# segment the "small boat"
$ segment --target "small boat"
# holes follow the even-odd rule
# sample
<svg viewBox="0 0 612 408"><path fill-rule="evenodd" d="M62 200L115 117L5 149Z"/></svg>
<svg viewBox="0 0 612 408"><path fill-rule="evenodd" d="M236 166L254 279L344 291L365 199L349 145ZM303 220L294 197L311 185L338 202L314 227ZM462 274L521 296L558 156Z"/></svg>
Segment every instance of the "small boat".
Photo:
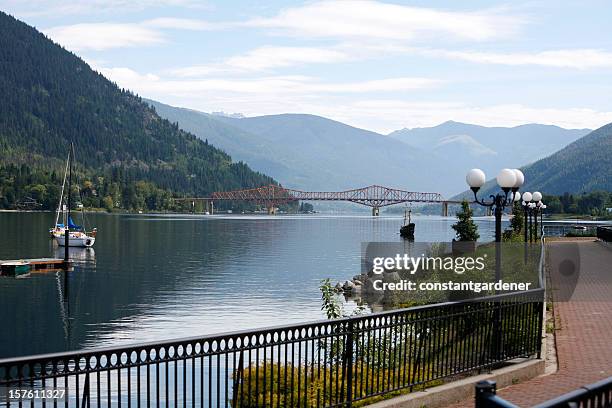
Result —
<svg viewBox="0 0 612 408"><path fill-rule="evenodd" d="M0 268L2 275L7 276L21 277L29 274L31 270L30 263L23 261L13 261L11 262L6 262L1 265Z"/></svg>
<svg viewBox="0 0 612 408"><path fill-rule="evenodd" d="M400 236L406 239L410 239L414 240L414 238L415 224L411 222L411 210L410 210L406 213L405 211L404 220L404 224L400 229Z"/></svg>
<svg viewBox="0 0 612 408"><path fill-rule="evenodd" d="M75 224L71 216L71 194L67 193L66 203L64 203L64 195L66 184L68 178L68 187L67 192L71 191L72 183L72 164L74 156L74 147L71 143L71 148L69 152L58 206L56 213L56 218L54 226L48 230L50 235L55 240L59 246L66 246L66 232L68 232L68 247L91 247L95 244L97 230L95 228L88 233L84 227ZM84 222L83 210L81 205L81 213ZM60 223L60 215L61 215L64 221Z"/></svg>
<svg viewBox="0 0 612 408"><path fill-rule="evenodd" d="M93 247L95 240L96 231L95 229L89 233L87 233L80 231L69 231L69 247ZM65 234L65 228L62 232L54 233L54 237L59 246L65 246L66 239Z"/></svg>

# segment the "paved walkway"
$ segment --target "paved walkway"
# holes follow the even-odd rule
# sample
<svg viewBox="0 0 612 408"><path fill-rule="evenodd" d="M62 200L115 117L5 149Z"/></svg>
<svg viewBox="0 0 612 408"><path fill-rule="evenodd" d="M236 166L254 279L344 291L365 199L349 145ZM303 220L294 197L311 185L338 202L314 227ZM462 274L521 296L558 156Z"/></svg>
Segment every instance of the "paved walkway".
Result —
<svg viewBox="0 0 612 408"><path fill-rule="evenodd" d="M529 407L596 381L612 376L612 245L596 242L552 242L548 244L551 284L548 289L553 293L556 324L556 344L558 364L558 371L552 374L542 376L497 391L499 396L521 407ZM473 407L475 401L471 400L456 404L456 407Z"/></svg>

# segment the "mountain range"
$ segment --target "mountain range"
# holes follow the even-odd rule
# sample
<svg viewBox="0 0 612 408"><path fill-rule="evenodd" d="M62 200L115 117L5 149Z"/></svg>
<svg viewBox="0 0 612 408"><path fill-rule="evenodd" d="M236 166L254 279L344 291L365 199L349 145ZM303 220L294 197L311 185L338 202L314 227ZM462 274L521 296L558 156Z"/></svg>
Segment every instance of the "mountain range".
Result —
<svg viewBox="0 0 612 408"><path fill-rule="evenodd" d="M437 126L426 128L405 129L385 135L357 128L315 115L289 114L252 117L232 117L213 115L188 109L175 107L149 100L151 104L161 116L217 146L235 157L248 163L255 169L270 175L288 187L312 190L342 190L373 184L379 184L410 190L433 191L452 196L465 186L464 175L470 168L479 167L489 174L493 174L503 167L519 167L547 156L588 133L588 129L565 129L555 126L531 124L509 128L499 127L486 127L449 121Z"/></svg>
<svg viewBox="0 0 612 408"><path fill-rule="evenodd" d="M521 187L521 191L540 191L549 195L561 195L567 192L577 194L601 190L612 191L612 123L600 127L549 156L521 168L525 176L525 184ZM483 186L479 195L485 197L499 191L495 179L491 179ZM473 197L472 192L468 190L452 198L457 199Z"/></svg>
<svg viewBox="0 0 612 408"><path fill-rule="evenodd" d="M381 134L357 128L319 116L302 114L287 114L242 118L217 116L149 101L160 115L188 130L239 159L249 163L254 169L269 174L286 186L294 188L312 190L344 190L374 184L425 191L441 187L432 183L432 178L441 178L445 171L437 166L430 166L434 159L432 155ZM428 177L423 177L424 172L428 172Z"/></svg>
<svg viewBox="0 0 612 408"><path fill-rule="evenodd" d="M437 126L424 128L405 129L393 132L389 135L416 148L425 149L437 154L441 157L446 157L463 168L479 167L489 173L495 172L501 167L516 167L526 165L547 156L589 133L590 129L564 129L557 126L537 124L529 124L512 127L487 127L451 121L448 121Z"/></svg>

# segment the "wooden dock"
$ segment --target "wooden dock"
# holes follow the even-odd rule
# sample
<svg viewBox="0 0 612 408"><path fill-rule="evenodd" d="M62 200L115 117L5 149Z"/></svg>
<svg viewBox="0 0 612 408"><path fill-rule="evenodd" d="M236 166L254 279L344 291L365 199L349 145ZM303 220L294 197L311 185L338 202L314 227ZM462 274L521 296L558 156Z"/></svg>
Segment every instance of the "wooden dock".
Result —
<svg viewBox="0 0 612 408"><path fill-rule="evenodd" d="M38 258L34 259L27 259L5 260L0 260L0 269L3 264L7 263L26 262L30 267L30 272L52 272L61 270L65 270L64 269L65 264L63 259L55 258ZM72 265L72 261L69 261L68 265L69 269L67 270L73 270Z"/></svg>

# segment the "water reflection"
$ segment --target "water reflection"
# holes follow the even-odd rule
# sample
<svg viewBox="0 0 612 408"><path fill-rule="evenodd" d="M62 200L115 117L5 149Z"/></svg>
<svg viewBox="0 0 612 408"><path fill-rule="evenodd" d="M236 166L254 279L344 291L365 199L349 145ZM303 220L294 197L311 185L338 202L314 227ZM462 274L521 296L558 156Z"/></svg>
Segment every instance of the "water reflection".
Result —
<svg viewBox="0 0 612 408"><path fill-rule="evenodd" d="M320 279L347 280L360 272L360 244L365 241L398 241L402 217L338 216L146 216L93 214L88 217L99 228L95 250L71 248L71 256L75 261L74 271L65 276L61 273L34 274L23 280L0 278L0 357L154 340L213 333L321 318L319 285ZM63 248L56 248L46 233L53 220L52 213L0 213L0 224L4 233L0 237L0 259L47 257L63 257ZM442 217L414 217L417 241L451 240L453 235L450 225L456 220ZM490 239L492 224L489 219L478 220L483 239Z"/></svg>

